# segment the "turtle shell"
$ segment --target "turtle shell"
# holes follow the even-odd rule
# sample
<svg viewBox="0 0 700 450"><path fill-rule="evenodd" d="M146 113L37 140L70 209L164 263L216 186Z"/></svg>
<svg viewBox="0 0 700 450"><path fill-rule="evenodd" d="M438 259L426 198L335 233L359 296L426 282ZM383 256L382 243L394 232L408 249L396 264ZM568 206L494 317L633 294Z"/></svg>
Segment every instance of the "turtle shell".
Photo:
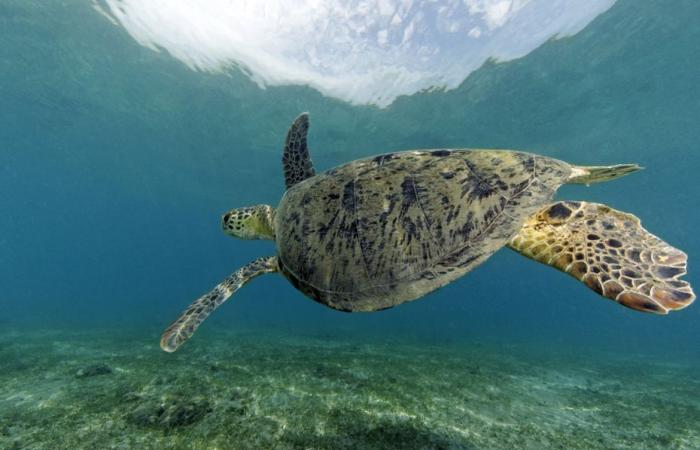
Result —
<svg viewBox="0 0 700 450"><path fill-rule="evenodd" d="M370 311L387 308L422 296L458 278L482 262L514 236L528 217L550 201L557 188L569 178L572 168L565 162L521 152L485 150L433 150L391 153L346 164L298 183L286 192L277 209L275 219L276 240L280 270L297 288L314 299L333 308L346 311Z"/></svg>

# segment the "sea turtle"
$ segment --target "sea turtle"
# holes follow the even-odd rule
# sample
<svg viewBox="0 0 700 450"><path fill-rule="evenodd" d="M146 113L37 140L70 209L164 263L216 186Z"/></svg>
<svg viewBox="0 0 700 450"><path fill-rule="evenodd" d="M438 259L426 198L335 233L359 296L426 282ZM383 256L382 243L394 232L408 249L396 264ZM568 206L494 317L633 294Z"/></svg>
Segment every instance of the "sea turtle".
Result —
<svg viewBox="0 0 700 450"><path fill-rule="evenodd" d="M316 175L307 148L308 114L302 114L294 121L287 135L283 157L286 191L277 208L261 205L231 210L222 216L223 232L243 239L267 239L276 241L277 255L260 258L237 270L208 293L196 300L162 333L161 348L171 353L184 343L209 314L252 278L265 273L280 272L302 293L327 306L342 311L377 311L419 298L466 274L503 246L572 275L599 294L635 310L662 314L688 306L696 298L689 283L679 278L686 273L687 255L646 231L636 217L601 204L573 201L550 202L556 190L564 183L587 184L610 180L640 170L638 165L576 166L556 159L518 151L494 150L446 149L394 152L351 162Z"/></svg>

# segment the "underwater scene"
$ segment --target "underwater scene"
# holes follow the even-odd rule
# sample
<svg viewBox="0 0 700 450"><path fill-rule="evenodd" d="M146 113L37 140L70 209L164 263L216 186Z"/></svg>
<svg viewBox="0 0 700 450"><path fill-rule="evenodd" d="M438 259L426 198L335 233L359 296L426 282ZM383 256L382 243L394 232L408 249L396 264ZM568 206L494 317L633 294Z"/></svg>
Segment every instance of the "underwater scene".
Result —
<svg viewBox="0 0 700 450"><path fill-rule="evenodd" d="M700 283L700 3L695 0L346 0L319 1L171 0L1 0L0 15L0 449L700 449L700 309L691 286Z"/></svg>

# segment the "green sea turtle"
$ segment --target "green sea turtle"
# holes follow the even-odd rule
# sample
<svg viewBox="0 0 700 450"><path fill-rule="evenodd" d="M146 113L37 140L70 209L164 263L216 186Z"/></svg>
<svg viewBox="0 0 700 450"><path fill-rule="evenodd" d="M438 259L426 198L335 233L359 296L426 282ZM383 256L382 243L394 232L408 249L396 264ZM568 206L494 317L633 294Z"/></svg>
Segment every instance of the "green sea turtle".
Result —
<svg viewBox="0 0 700 450"><path fill-rule="evenodd" d="M261 205L231 210L221 218L224 233L244 239L267 239L276 241L277 255L260 258L241 268L189 306L163 333L160 347L171 353L186 341L207 316L254 276L279 271L299 290L318 302L340 311L377 311L419 298L466 274L503 246L572 275L599 294L635 310L662 314L688 306L696 298L689 284L679 278L686 273L687 255L646 231L635 216L599 204L576 201L550 202L556 190L564 183L592 183L610 180L640 170L636 164L580 167L547 157L516 151L449 149L395 152L351 162L316 176L307 148L308 114L302 114L295 120L287 134L283 157L286 191L277 208Z"/></svg>

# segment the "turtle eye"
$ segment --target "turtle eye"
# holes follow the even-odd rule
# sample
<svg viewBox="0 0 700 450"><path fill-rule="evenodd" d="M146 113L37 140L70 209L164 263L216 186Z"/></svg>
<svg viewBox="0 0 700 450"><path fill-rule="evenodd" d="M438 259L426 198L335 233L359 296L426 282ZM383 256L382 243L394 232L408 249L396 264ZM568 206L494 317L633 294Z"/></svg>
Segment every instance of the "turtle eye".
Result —
<svg viewBox="0 0 700 450"><path fill-rule="evenodd" d="M230 211L229 213L226 213L223 217L223 219L222 219L224 223L227 223L231 215Z"/></svg>

